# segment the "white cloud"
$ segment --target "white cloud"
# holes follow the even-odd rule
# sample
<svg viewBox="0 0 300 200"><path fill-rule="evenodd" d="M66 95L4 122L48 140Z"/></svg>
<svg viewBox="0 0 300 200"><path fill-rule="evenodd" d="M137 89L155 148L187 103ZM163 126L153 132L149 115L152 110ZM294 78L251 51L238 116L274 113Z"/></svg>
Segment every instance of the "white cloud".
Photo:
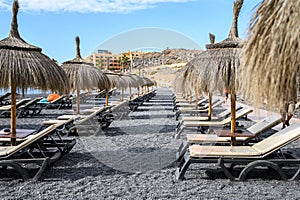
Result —
<svg viewBox="0 0 300 200"><path fill-rule="evenodd" d="M79 12L83 13L94 12L109 12L124 13L128 13L136 10L140 10L154 7L160 3L181 3L190 1L194 0L19 0L20 9L28 11L39 11L62 12ZM10 8L12 4L12 0L0 0L0 8Z"/></svg>

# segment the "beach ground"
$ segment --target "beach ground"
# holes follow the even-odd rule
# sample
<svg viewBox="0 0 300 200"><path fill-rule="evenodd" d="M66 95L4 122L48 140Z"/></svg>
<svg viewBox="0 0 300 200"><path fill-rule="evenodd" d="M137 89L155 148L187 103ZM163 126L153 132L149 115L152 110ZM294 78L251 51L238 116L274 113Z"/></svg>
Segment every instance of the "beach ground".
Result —
<svg viewBox="0 0 300 200"><path fill-rule="evenodd" d="M174 138L176 123L172 107L172 91L167 88L158 88L156 96L123 119L115 120L107 130L101 135L80 136L76 137L77 143L71 152L45 171L37 182L29 181L23 181L17 174L7 173L3 169L0 174L0 199L7 199L242 199L299 199L300 195L298 191L299 181L284 181L272 179L272 172L265 173L257 169L256 179L251 179L244 182L233 182L229 180L213 165L195 164L190 166L186 174L186 180L178 182L175 178L176 163L175 154L185 135L178 140ZM43 110L40 115L30 118L18 118L18 128L37 128L44 120L57 118L57 116L73 112L72 110ZM239 121L246 127L254 123L251 119L256 120L265 114L255 112L247 118ZM290 150L299 153L300 143L297 141L286 147ZM0 118L0 128L9 127L9 118ZM93 104L82 107L89 107Z"/></svg>

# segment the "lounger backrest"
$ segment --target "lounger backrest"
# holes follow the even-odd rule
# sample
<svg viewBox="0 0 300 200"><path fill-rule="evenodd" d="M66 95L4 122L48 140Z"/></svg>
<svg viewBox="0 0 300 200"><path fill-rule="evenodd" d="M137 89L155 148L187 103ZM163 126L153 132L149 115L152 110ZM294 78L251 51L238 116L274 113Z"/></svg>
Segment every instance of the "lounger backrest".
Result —
<svg viewBox="0 0 300 200"><path fill-rule="evenodd" d="M31 99L29 98L24 98L26 99L21 99L21 100L16 102L16 108L18 108L23 105L28 101ZM4 105L6 106L2 106L1 105L0 110L5 111L9 111L11 109L11 105Z"/></svg>
<svg viewBox="0 0 300 200"><path fill-rule="evenodd" d="M220 99L213 99L212 102L212 108L213 108L223 103ZM200 106L200 108L205 109L207 109L209 106L209 102L205 104L206 105ZM199 103L198 104L199 106Z"/></svg>
<svg viewBox="0 0 300 200"><path fill-rule="evenodd" d="M56 128L56 125L51 125L45 129L35 134L31 135L28 139L21 143L16 146L14 146L0 147L0 156L4 156L11 155L21 150L45 136L48 134L52 133Z"/></svg>
<svg viewBox="0 0 300 200"><path fill-rule="evenodd" d="M9 93L3 94L5 95L0 96L0 100L3 100L12 94L8 92Z"/></svg>
<svg viewBox="0 0 300 200"><path fill-rule="evenodd" d="M79 124L86 122L93 118L101 112L105 110L107 107L101 107L103 108L98 108L100 109L96 110L90 114L78 121Z"/></svg>
<svg viewBox="0 0 300 200"><path fill-rule="evenodd" d="M282 117L279 115L271 115L267 117L256 123L252 126L250 126L247 130L256 135L257 135L264 131L273 127L281 122L282 122Z"/></svg>
<svg viewBox="0 0 300 200"><path fill-rule="evenodd" d="M300 138L300 123L294 123L288 127L279 131L268 137L253 145L252 148L259 152L260 152L261 155L267 155L277 150L291 142L296 140Z"/></svg>
<svg viewBox="0 0 300 200"><path fill-rule="evenodd" d="M214 108L224 103L225 102L220 100L220 99L216 99L218 100L215 100L215 102L212 102L212 108Z"/></svg>
<svg viewBox="0 0 300 200"><path fill-rule="evenodd" d="M208 99L206 96L205 98L204 98L200 100L198 100L198 105L199 105L209 100Z"/></svg>
<svg viewBox="0 0 300 200"><path fill-rule="evenodd" d="M125 100L121 102L114 106L113 106L111 110L113 111L123 106L127 103L129 102L126 100Z"/></svg>
<svg viewBox="0 0 300 200"><path fill-rule="evenodd" d="M23 107L28 107L33 105L40 101L43 97L38 97L36 98L32 100L31 100L25 104L20 106L21 109L21 107L25 108Z"/></svg>
<svg viewBox="0 0 300 200"><path fill-rule="evenodd" d="M253 110L252 108L245 108L247 109L240 110L237 112L236 113L236 119L238 119L254 111ZM223 120L222 119L222 124L227 124L231 122L231 116L228 117Z"/></svg>
<svg viewBox="0 0 300 200"><path fill-rule="evenodd" d="M21 101L16 102L16 106L17 108L20 107L20 106L26 104L24 103L30 101L30 98L26 98L24 99L19 100Z"/></svg>
<svg viewBox="0 0 300 200"><path fill-rule="evenodd" d="M226 109L226 110L218 114L219 117L224 118L231 114L231 109ZM239 104L237 107L236 105L236 110L240 110L242 108Z"/></svg>

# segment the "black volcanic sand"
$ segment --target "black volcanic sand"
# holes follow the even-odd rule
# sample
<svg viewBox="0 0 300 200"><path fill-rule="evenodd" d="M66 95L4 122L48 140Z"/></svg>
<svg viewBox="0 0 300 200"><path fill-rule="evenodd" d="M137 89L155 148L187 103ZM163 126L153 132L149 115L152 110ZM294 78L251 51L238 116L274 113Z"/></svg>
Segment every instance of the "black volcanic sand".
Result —
<svg viewBox="0 0 300 200"><path fill-rule="evenodd" d="M257 170L253 174L261 178L250 179L244 182L231 182L213 165L195 164L191 165L186 174L186 181L177 181L174 175L176 167L175 154L181 142L185 137L184 133L181 140L173 139L176 122L172 109L171 90L164 88L159 88L155 97L122 120L116 120L101 136L81 136L77 138L77 143L70 153L57 162L51 167L46 169L38 182L29 181L25 182L16 174L0 171L0 199L7 199L242 199L300 199L299 182L294 181L286 182L270 178L275 177L273 173ZM60 115L73 112L70 110L43 110L41 114L35 117L18 119L18 128L37 128L42 121L48 119L53 119ZM9 127L9 118L0 118L0 128ZM297 151L299 145L298 141L287 147L291 150ZM239 122L246 127L254 122L243 120ZM90 107L93 105L84 105L83 107Z"/></svg>

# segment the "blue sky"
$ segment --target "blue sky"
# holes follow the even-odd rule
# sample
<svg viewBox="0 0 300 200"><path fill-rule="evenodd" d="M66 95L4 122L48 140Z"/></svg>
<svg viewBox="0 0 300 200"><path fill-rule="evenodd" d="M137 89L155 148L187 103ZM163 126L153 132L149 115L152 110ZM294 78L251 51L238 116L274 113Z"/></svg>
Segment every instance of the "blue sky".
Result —
<svg viewBox="0 0 300 200"><path fill-rule="evenodd" d="M214 33L216 36L216 42L221 41L227 37L232 21L232 9L234 0L19 0L20 8L18 17L19 29L20 34L25 41L42 48L44 53L50 57L62 62L75 58L75 37L79 36L81 40L81 53L82 57L86 57L100 45L117 35L138 29L151 28L166 29L181 34L199 44L201 49L205 49L205 44L209 43L208 33ZM241 11L239 21L239 36L245 40L247 27L256 6L262 0L244 0L244 5ZM8 36L11 19L11 10L12 0L0 0L0 40ZM164 41L166 38L156 36L158 40Z"/></svg>

